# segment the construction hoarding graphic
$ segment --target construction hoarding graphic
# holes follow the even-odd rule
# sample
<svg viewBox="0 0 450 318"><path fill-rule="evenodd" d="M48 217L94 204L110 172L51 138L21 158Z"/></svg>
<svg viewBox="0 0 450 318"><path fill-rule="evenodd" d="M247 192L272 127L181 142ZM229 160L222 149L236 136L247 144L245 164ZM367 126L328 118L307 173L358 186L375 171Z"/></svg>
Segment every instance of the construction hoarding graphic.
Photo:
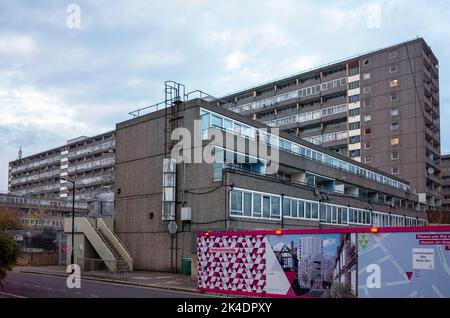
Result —
<svg viewBox="0 0 450 318"><path fill-rule="evenodd" d="M198 276L198 288L205 291L223 293L273 297L336 297L340 298L347 297L450 297L450 227L428 228L422 227L414 230L403 228L385 228L376 233L359 229L331 230L291 230L276 234L272 231L231 232L199 234L197 238Z"/></svg>

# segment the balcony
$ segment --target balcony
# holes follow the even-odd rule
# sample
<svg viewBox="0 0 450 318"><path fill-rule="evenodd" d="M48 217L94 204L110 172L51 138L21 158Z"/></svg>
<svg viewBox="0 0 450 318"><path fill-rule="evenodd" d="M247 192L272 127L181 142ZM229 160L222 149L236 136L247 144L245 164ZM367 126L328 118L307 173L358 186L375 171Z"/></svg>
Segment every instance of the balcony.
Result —
<svg viewBox="0 0 450 318"><path fill-rule="evenodd" d="M428 111L431 112L433 108L432 104L432 100L429 98L424 98L424 103L425 109L428 113Z"/></svg>
<svg viewBox="0 0 450 318"><path fill-rule="evenodd" d="M426 163L427 163L431 166L436 170L437 168L440 172L438 162L428 157L426 157Z"/></svg>
<svg viewBox="0 0 450 318"><path fill-rule="evenodd" d="M423 72L425 76L426 80L430 81L431 83L432 78L431 74L431 70L430 70L425 67L423 67Z"/></svg>

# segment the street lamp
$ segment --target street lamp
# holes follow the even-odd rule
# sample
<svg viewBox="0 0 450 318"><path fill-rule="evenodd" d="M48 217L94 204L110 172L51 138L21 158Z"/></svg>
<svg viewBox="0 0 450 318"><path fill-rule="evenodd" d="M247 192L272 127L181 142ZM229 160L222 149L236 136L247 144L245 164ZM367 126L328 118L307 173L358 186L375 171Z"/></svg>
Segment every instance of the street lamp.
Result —
<svg viewBox="0 0 450 318"><path fill-rule="evenodd" d="M71 264L74 265L74 237L75 225L74 227L75 219L75 181L61 177L60 180L64 180L64 181L72 183L72 227L72 233L71 252Z"/></svg>

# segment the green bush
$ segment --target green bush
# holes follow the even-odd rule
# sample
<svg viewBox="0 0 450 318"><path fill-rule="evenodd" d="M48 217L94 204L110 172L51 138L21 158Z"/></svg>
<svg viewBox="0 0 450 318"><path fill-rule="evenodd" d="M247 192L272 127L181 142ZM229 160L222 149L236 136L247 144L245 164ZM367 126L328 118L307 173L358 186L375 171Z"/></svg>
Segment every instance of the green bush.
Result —
<svg viewBox="0 0 450 318"><path fill-rule="evenodd" d="M11 269L15 265L16 261L20 254L20 246L13 240L4 232L0 231L0 281L6 276L6 271Z"/></svg>

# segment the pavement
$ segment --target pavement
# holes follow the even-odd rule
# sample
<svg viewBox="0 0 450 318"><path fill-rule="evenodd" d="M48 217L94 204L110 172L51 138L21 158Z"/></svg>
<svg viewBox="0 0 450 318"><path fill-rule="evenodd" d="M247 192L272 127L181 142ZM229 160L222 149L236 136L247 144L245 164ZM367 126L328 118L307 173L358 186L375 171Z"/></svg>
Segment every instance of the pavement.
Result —
<svg viewBox="0 0 450 318"><path fill-rule="evenodd" d="M196 280L192 280L190 276L178 274L162 272L144 271L137 271L114 274L102 272L81 272L81 280L91 280L144 287L164 289L174 291L198 293ZM66 266L16 266L13 271L15 273L24 273L66 277L67 279Z"/></svg>
<svg viewBox="0 0 450 318"><path fill-rule="evenodd" d="M66 282L67 276L47 274L16 271L8 272L6 277L3 282L4 289L0 291L0 298L184 298L199 298L210 297L213 295L204 295L197 293L171 290L159 288L155 288L105 281L87 279L82 277L79 288L69 288ZM41 272L45 271L41 269Z"/></svg>

